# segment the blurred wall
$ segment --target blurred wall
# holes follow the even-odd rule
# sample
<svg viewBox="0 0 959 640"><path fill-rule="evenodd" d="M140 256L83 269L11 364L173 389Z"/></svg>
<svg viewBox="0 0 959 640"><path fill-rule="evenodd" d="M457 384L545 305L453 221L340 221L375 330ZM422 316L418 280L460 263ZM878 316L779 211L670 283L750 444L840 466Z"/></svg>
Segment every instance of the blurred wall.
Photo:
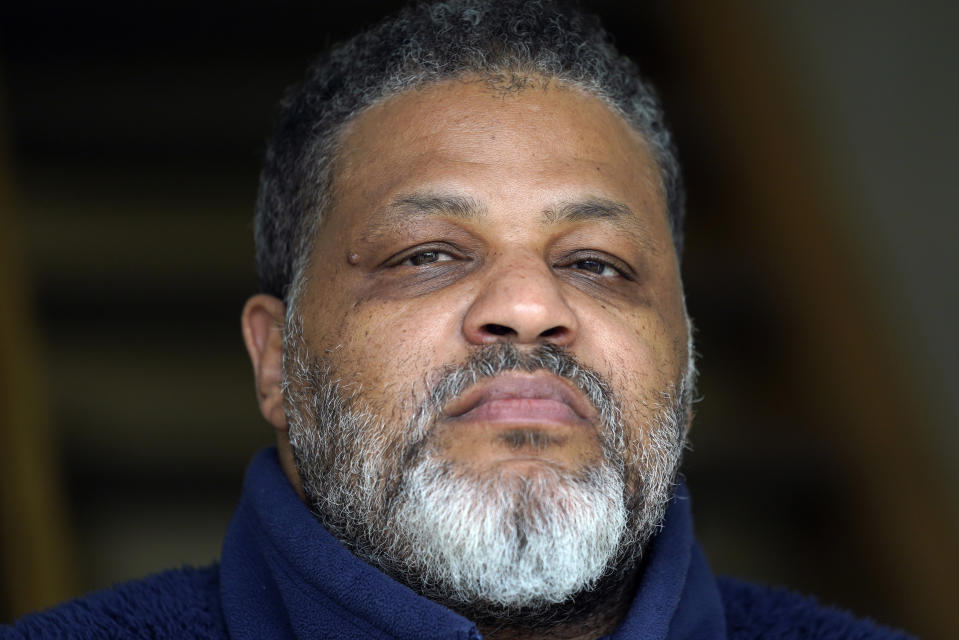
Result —
<svg viewBox="0 0 959 640"><path fill-rule="evenodd" d="M845 203L840 229L867 268L867 286L904 353L904 363L922 399L919 421L925 431L915 435L926 440L938 467L948 472L952 498L959 500L959 371L954 365L959 359L959 289L954 281L959 272L959 183L956 179L956 149L959 142L959 39L959 4L933 0L910 4L888 0L876 2L751 2L777 44L791 89L801 102L824 167L831 173Z"/></svg>

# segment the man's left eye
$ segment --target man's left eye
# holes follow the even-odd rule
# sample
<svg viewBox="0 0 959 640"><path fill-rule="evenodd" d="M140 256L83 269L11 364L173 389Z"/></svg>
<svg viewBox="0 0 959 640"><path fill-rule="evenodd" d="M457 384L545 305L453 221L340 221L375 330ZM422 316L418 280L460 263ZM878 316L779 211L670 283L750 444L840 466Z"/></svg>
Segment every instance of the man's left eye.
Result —
<svg viewBox="0 0 959 640"><path fill-rule="evenodd" d="M603 277L612 277L622 275L620 271L607 263L596 259L584 259L575 262L570 265L572 268L590 272Z"/></svg>

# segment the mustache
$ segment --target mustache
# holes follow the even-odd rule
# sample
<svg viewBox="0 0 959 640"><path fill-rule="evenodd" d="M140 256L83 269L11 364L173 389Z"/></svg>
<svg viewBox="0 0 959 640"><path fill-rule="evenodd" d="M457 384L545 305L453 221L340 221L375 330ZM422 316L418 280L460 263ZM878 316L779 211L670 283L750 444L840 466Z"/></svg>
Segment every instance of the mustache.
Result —
<svg viewBox="0 0 959 640"><path fill-rule="evenodd" d="M473 352L462 365L447 365L434 374L432 384L427 384L427 395L420 408L437 414L445 406L481 380L494 377L507 372L518 371L528 372L545 371L570 382L588 399L605 423L619 416L603 416L604 407L609 411L615 404L612 388L598 372L582 364L564 348L550 344L539 345L531 350L521 350L511 343L503 342L484 346Z"/></svg>
<svg viewBox="0 0 959 640"><path fill-rule="evenodd" d="M432 431L444 408L468 389L482 380L515 371L532 372L545 371L570 382L579 390L597 411L604 448L611 450L622 450L623 431L615 426L620 424L621 412L611 386L600 373L580 362L565 348L551 344L543 344L530 349L520 349L508 341L483 346L472 353L465 362L457 365L446 365L428 376L426 395L417 408L409 424L410 439L404 453L404 460L409 461L415 458L431 435Z"/></svg>

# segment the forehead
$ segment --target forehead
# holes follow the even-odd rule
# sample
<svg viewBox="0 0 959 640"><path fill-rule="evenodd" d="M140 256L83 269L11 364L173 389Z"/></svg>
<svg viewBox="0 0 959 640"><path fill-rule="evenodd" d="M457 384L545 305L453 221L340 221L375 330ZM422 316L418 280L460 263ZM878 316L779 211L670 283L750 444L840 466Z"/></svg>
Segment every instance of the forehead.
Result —
<svg viewBox="0 0 959 640"><path fill-rule="evenodd" d="M334 174L334 215L346 205L350 219L377 211L407 192L457 193L496 207L497 202L540 209L565 201L588 199L621 202L668 231L660 173L644 139L602 101L576 88L543 82L515 92L498 92L482 81L453 80L396 95L360 114L343 132Z"/></svg>

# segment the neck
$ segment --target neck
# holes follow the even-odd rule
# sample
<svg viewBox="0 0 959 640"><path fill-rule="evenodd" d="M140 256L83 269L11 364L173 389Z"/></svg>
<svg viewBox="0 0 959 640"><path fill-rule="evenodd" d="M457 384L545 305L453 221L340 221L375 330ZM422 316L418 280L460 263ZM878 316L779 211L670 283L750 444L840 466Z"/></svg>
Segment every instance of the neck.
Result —
<svg viewBox="0 0 959 640"><path fill-rule="evenodd" d="M568 601L547 609L534 612L516 612L512 615L496 615L460 609L460 613L474 619L484 638L488 640L531 640L539 638L547 638L561 640L593 640L612 633L619 625L629 610L633 600L641 571L634 569L626 573L607 579L605 583Z"/></svg>

